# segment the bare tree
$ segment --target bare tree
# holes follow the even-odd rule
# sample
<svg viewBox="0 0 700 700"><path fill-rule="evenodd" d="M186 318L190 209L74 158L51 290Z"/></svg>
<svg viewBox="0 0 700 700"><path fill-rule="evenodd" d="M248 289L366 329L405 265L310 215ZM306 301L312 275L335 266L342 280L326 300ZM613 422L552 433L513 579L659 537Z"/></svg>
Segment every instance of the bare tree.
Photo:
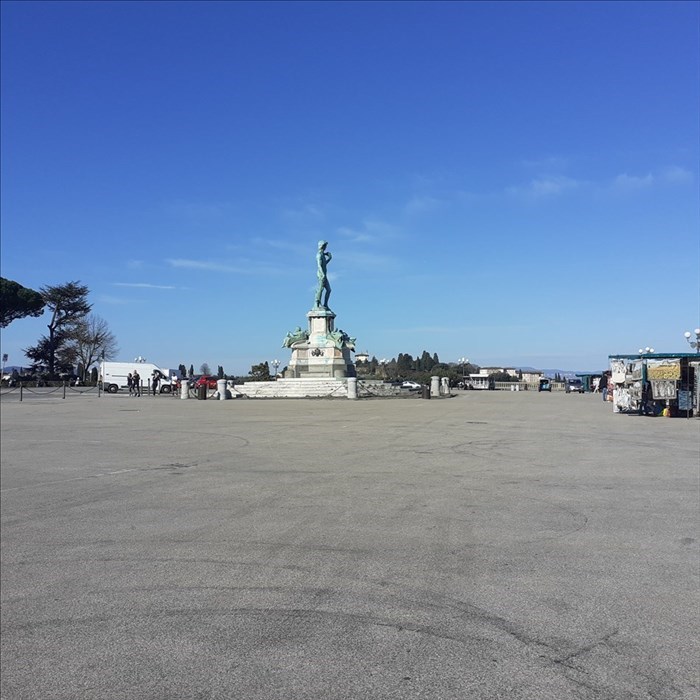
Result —
<svg viewBox="0 0 700 700"><path fill-rule="evenodd" d="M90 314L76 323L74 329L71 333L71 345L78 363L82 368L83 375L80 380L86 381L91 364L102 358L109 360L115 358L119 350L115 336L110 330L107 322L102 318L94 314Z"/></svg>
<svg viewBox="0 0 700 700"><path fill-rule="evenodd" d="M204 362L200 367L200 371L202 375L207 375L207 376L211 375L211 370L208 364L209 363Z"/></svg>

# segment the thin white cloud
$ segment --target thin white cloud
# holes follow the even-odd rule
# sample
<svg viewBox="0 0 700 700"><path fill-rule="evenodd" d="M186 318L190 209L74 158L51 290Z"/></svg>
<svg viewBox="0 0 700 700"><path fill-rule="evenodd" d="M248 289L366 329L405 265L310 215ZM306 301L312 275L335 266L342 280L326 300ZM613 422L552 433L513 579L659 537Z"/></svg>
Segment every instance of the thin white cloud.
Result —
<svg viewBox="0 0 700 700"><path fill-rule="evenodd" d="M124 305L128 304L133 303L134 300L126 299L109 295L99 295L97 299L99 302L112 305Z"/></svg>
<svg viewBox="0 0 700 700"><path fill-rule="evenodd" d="M184 200L167 203L165 207L166 212L179 218L185 218L190 221L199 222L208 222L223 217L230 210L231 204L224 202L207 202L185 201Z"/></svg>
<svg viewBox="0 0 700 700"><path fill-rule="evenodd" d="M521 163L525 167L538 170L551 172L565 168L568 164L568 160L562 156L551 155L533 159L532 160L526 159L522 160Z"/></svg>
<svg viewBox="0 0 700 700"><path fill-rule="evenodd" d="M692 172L679 166L670 166L662 169L660 177L666 182L674 184L684 184L693 182L694 177Z"/></svg>
<svg viewBox="0 0 700 700"><path fill-rule="evenodd" d="M345 250L342 255L342 260L343 264L357 269L380 268L395 269L397 265L397 259L385 255L369 253L364 251L349 251Z"/></svg>
<svg viewBox="0 0 700 700"><path fill-rule="evenodd" d="M439 207L441 203L440 200L430 196L413 196L404 207L404 213L411 215L421 214L427 212L432 211Z"/></svg>
<svg viewBox="0 0 700 700"><path fill-rule="evenodd" d="M380 220L372 219L367 219L362 221L361 226L357 227L342 226L335 229L335 233L341 236L351 243L378 243L390 239L392 240L397 238L399 234L399 230L397 226Z"/></svg>
<svg viewBox="0 0 700 700"><path fill-rule="evenodd" d="M336 229L336 233L346 239L351 243L369 243L376 240L375 236L371 235L365 231L348 227L340 227Z"/></svg>
<svg viewBox="0 0 700 700"><path fill-rule="evenodd" d="M627 191L637 190L649 187L654 183L654 177L650 172L643 176L630 175L626 173L622 173L613 179L613 188L618 190Z"/></svg>
<svg viewBox="0 0 700 700"><path fill-rule="evenodd" d="M574 179L561 175L555 175L553 176L544 176L534 179L526 185L509 187L506 191L508 194L532 199L538 199L549 198L563 194L579 187L581 183Z"/></svg>
<svg viewBox="0 0 700 700"><path fill-rule="evenodd" d="M187 259L166 259L166 263L175 268L191 269L205 271L236 273L240 274L244 272L243 268L236 266L208 261L202 261Z"/></svg>
<svg viewBox="0 0 700 700"><path fill-rule="evenodd" d="M257 246L271 248L277 250L281 250L297 254L307 254L309 249L308 244L293 243L288 241L277 239L271 239L259 237L251 238L251 243Z"/></svg>
<svg viewBox="0 0 700 700"><path fill-rule="evenodd" d="M177 287L169 285L158 285L147 283L124 283L118 282L113 284L114 286L134 288L154 289L167 290L173 290L177 288Z"/></svg>
<svg viewBox="0 0 700 700"><path fill-rule="evenodd" d="M131 259L133 260L128 260L126 264L128 269L138 269L142 268L144 264L144 260L137 260Z"/></svg>
<svg viewBox="0 0 700 700"><path fill-rule="evenodd" d="M241 275L256 275L279 276L289 272L288 268L272 266L261 265L256 262L247 260L238 262L240 264L231 264L188 259L166 259L165 262L172 267L182 269L186 269L197 270L207 272L217 272Z"/></svg>
<svg viewBox="0 0 700 700"><path fill-rule="evenodd" d="M282 217L295 221L302 220L306 221L310 220L317 221L321 221L325 219L325 213L322 207L315 204L307 203L294 208L288 208L282 211Z"/></svg>

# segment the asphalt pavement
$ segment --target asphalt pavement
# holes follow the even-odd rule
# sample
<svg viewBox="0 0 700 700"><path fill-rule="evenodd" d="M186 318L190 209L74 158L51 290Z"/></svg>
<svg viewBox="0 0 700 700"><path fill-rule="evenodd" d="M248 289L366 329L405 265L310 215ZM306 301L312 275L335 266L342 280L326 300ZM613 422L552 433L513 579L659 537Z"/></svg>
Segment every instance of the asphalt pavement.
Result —
<svg viewBox="0 0 700 700"><path fill-rule="evenodd" d="M700 420L617 415L596 395L474 391L439 400L182 400L167 396L26 395L4 394L1 400L1 697L5 700L227 698L259 700L348 699L571 699L670 700L698 698Z"/></svg>

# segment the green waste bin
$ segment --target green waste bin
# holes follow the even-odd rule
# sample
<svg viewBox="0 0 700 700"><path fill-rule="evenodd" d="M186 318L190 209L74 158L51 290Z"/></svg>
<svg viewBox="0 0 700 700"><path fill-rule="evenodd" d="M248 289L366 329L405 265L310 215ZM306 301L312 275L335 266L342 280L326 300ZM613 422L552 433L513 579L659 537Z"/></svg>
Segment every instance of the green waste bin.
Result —
<svg viewBox="0 0 700 700"><path fill-rule="evenodd" d="M206 384L203 384L197 387L197 399L200 400L206 400L207 398L207 388Z"/></svg>

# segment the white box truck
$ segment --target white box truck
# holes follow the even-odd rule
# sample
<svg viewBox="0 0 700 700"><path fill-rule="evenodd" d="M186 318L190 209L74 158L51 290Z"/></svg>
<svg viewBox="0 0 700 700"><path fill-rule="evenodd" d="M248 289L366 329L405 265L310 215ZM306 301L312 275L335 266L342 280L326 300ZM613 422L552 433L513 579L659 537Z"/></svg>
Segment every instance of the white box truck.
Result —
<svg viewBox="0 0 700 700"><path fill-rule="evenodd" d="M100 364L99 379L105 392L116 393L120 390L128 388L127 378L129 373L138 372L144 391L148 386L155 372L159 373L160 380L159 393L169 393L173 390L173 386L179 377L179 370L161 368L152 363L144 362L113 362L105 361Z"/></svg>

